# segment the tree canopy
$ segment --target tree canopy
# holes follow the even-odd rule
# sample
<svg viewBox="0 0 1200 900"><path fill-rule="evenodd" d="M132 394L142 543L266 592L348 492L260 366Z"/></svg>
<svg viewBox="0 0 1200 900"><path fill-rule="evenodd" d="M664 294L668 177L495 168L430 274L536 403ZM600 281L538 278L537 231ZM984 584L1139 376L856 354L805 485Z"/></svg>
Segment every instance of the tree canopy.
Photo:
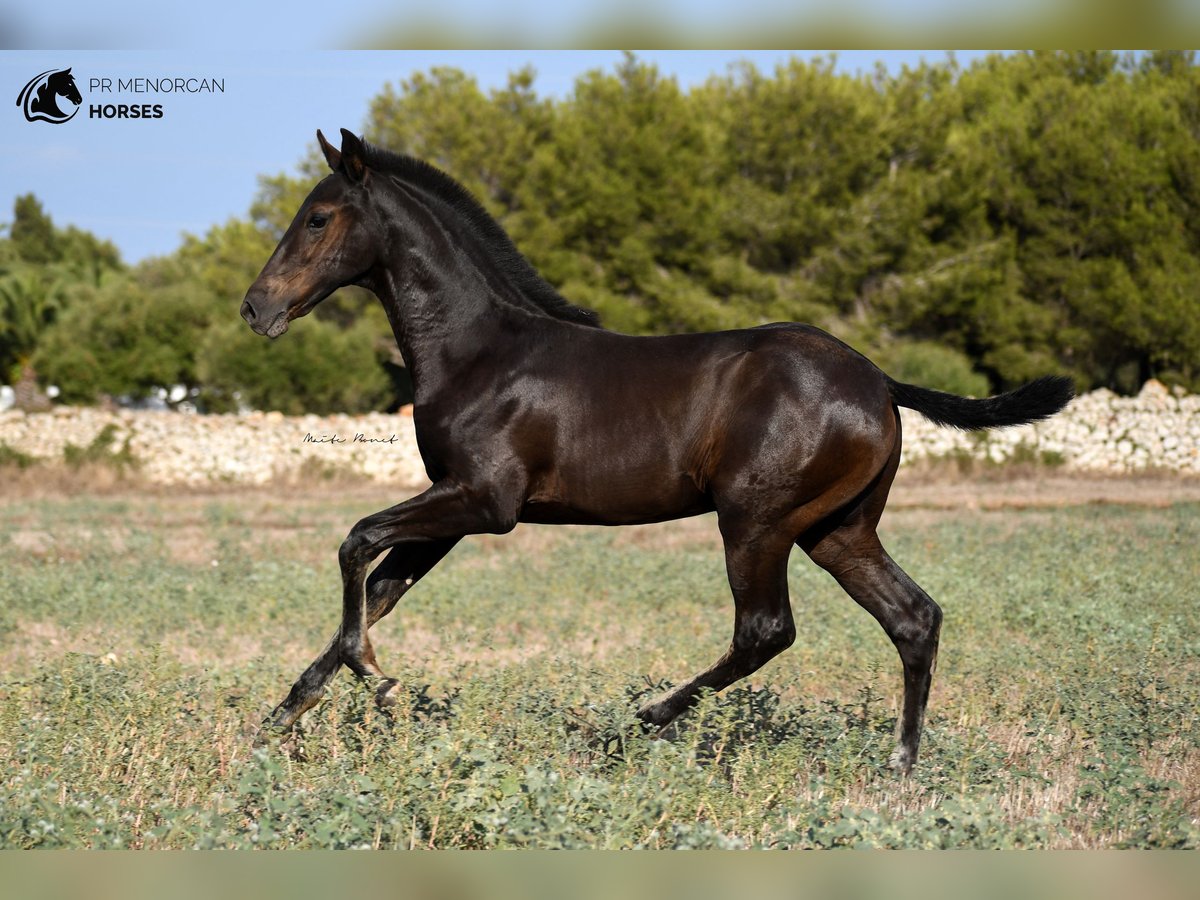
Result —
<svg viewBox="0 0 1200 900"><path fill-rule="evenodd" d="M1082 389L1103 386L1131 393L1149 376L1200 390L1200 71L1191 52L1035 52L855 76L838 73L831 59L792 60L767 73L745 63L689 91L631 54L613 71L589 71L561 101L538 97L532 70L514 71L505 87L486 92L464 72L440 67L385 86L372 101L364 130L369 141L432 161L468 187L511 234L520 250L572 302L596 308L609 328L638 333L720 329L784 320L810 321L849 341L898 378L977 395L1048 373L1069 372ZM0 381L29 358L71 398L84 401L103 393L133 393L168 380L202 388L211 409L232 405L234 393L262 408L362 410L396 403L396 353L377 303L360 291L340 292L278 346L248 339L236 312L242 296L324 165L314 147L295 173L265 177L247 215L186 239L176 253L127 269L111 245L75 228L56 228L33 196L17 197L7 238L0 240Z"/></svg>

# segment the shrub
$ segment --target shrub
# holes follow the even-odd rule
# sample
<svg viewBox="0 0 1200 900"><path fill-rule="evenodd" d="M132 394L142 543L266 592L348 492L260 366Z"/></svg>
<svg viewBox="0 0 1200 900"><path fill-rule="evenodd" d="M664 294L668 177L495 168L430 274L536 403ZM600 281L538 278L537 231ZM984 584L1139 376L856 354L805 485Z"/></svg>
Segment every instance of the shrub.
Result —
<svg viewBox="0 0 1200 900"><path fill-rule="evenodd" d="M140 396L160 385L195 385L195 350L198 335L208 323L214 306L212 297L185 284L152 289L129 277L109 282L101 288L81 288L68 308L43 335L33 362L43 381L59 385L63 402L93 402L100 393Z"/></svg>
<svg viewBox="0 0 1200 900"><path fill-rule="evenodd" d="M198 372L206 392L203 397L206 406L213 411L234 409L236 391L243 402L255 408L277 410L289 414L342 412L359 413L386 407L391 397L391 383L374 350L375 337L380 333L369 315L345 330L316 316L294 324L287 334L274 342L252 332L239 318L214 326L205 334L198 352Z"/></svg>
<svg viewBox="0 0 1200 900"><path fill-rule="evenodd" d="M895 380L966 396L983 397L989 394L989 384L985 376L973 370L970 360L956 349L924 341L891 344L880 349L872 357L876 364Z"/></svg>
<svg viewBox="0 0 1200 900"><path fill-rule="evenodd" d="M0 441L0 467L7 467L11 466L20 469L28 468L36 462L34 457L12 447L6 443Z"/></svg>
<svg viewBox="0 0 1200 900"><path fill-rule="evenodd" d="M127 435L120 448L116 450L117 427L111 423L105 425L87 446L82 447L69 443L65 444L63 451L64 462L69 466L76 469L88 464L109 465L120 472L137 466L138 462L132 453L130 446L130 436Z"/></svg>

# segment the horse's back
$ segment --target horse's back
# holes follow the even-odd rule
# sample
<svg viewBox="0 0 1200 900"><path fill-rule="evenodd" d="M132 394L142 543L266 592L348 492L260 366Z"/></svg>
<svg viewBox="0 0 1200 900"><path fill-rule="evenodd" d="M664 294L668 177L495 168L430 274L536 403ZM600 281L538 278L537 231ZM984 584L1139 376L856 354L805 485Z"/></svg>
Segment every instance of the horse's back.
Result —
<svg viewBox="0 0 1200 900"><path fill-rule="evenodd" d="M688 515L715 508L717 494L762 485L775 498L802 499L842 476L847 459L859 460L861 470L876 473L890 454L897 433L884 377L866 358L813 326L779 323L749 329L655 337L637 337L595 332L577 352L558 361L573 374L553 392L543 380L532 388L542 402L523 403L523 420L513 432L522 436L520 453L533 477L526 521L600 521L618 523Z"/></svg>

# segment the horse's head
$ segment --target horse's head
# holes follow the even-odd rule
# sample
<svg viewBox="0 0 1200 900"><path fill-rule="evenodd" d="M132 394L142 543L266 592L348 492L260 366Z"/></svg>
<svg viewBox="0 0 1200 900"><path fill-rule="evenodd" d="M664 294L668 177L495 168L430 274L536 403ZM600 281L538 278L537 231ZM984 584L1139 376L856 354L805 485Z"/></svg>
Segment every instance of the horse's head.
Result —
<svg viewBox="0 0 1200 900"><path fill-rule="evenodd" d="M339 287L364 281L380 255L382 227L367 198L371 174L365 163L365 150L359 138L342 128L342 149L334 149L318 130L317 139L334 174L323 179L307 197L257 279L248 290L240 313L255 332L274 338L284 333L292 319L305 315Z"/></svg>
<svg viewBox="0 0 1200 900"><path fill-rule="evenodd" d="M71 72L71 67L50 76L46 84L55 95L63 96L73 104L81 104L83 99Z"/></svg>

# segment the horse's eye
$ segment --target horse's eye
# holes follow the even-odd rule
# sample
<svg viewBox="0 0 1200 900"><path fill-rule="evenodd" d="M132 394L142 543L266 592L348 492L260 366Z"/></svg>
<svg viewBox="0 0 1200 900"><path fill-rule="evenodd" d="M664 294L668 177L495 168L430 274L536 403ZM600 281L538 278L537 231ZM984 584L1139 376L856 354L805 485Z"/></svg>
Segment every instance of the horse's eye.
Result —
<svg viewBox="0 0 1200 900"><path fill-rule="evenodd" d="M324 227L328 220L328 216L317 213L310 217L307 224L310 229L318 230Z"/></svg>

